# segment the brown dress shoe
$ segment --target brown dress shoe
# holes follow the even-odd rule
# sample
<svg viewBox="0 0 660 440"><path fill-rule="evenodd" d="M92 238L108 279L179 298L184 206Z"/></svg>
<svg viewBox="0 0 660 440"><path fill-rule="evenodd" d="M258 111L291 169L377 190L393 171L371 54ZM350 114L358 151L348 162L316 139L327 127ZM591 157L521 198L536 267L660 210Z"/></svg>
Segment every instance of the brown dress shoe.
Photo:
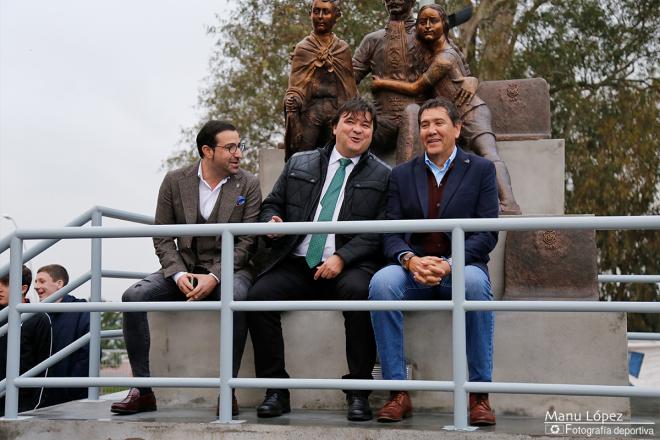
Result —
<svg viewBox="0 0 660 440"><path fill-rule="evenodd" d="M126 398L119 402L112 403L111 408L111 412L119 414L134 414L142 412L155 411L157 410L156 400L153 392L151 392L141 395L139 390L136 388L131 388Z"/></svg>
<svg viewBox="0 0 660 440"><path fill-rule="evenodd" d="M396 422L400 421L404 418L411 417L413 408L411 400L408 392L402 391L390 392L390 397L388 401L379 412L377 416L377 422Z"/></svg>
<svg viewBox="0 0 660 440"><path fill-rule="evenodd" d="M469 409L470 407L469 421L470 425L477 426L488 426L496 424L496 418L490 406L487 393L471 393L469 396Z"/></svg>
<svg viewBox="0 0 660 440"><path fill-rule="evenodd" d="M234 392L232 392L232 416L236 416L239 415L239 409L236 397ZM220 416L219 415L219 402L220 396L218 396L218 401L216 405L216 417Z"/></svg>

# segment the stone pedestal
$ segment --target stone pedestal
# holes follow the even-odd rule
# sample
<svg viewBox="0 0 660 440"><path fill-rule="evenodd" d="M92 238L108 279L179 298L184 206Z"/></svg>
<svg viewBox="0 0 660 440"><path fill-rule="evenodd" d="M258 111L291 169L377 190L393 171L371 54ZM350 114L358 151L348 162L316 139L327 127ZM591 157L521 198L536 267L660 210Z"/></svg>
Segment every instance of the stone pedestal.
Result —
<svg viewBox="0 0 660 440"><path fill-rule="evenodd" d="M626 319L623 313L580 313L498 312L496 316L494 355L494 381L573 384L627 385ZM219 353L218 314L210 312L171 313L149 312L152 335L151 366L153 376L194 376L217 377ZM340 378L347 370L344 352L343 316L337 312L285 312L282 321L286 350L287 367L291 377L310 378ZM451 316L449 312L412 312L406 314L406 354L413 379L452 380L451 333ZM599 409L606 412L629 412L628 399L596 397L492 394L491 401L497 414L537 416L541 420L546 411L576 412ZM156 389L159 406L213 406L218 393L216 389ZM343 392L334 390L291 390L293 408L341 409L345 403ZM452 393L433 392L413 392L414 408L452 412ZM263 390L241 389L236 392L241 406L257 406L263 397ZM254 377L252 346L248 342L240 377ZM380 406L386 397L386 392L374 392L371 398L372 406Z"/></svg>
<svg viewBox="0 0 660 440"><path fill-rule="evenodd" d="M507 165L511 178L514 195L524 215L536 216L543 215L564 215L564 181L565 163L564 154L565 148L563 139L545 139L543 140L517 141L506 141L498 142L498 149L502 158ZM497 245L490 255L491 260L488 265L493 293L496 299L501 299L504 291L504 254L507 232L500 232Z"/></svg>
<svg viewBox="0 0 660 440"><path fill-rule="evenodd" d="M598 300L597 268L597 253L594 230L550 230L539 231L508 231L505 252L505 279L504 300Z"/></svg>
<svg viewBox="0 0 660 440"><path fill-rule="evenodd" d="M492 127L498 141L515 140L546 139L550 138L551 128L549 86L543 78L533 78L482 82L476 94L485 101L492 113Z"/></svg>

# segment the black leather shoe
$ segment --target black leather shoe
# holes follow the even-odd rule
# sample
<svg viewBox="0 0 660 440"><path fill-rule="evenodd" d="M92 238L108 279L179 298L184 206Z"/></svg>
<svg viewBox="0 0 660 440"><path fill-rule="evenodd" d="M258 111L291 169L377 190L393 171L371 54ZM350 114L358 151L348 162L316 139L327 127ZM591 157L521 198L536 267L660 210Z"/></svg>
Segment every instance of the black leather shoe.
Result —
<svg viewBox="0 0 660 440"><path fill-rule="evenodd" d="M268 391L261 405L257 407L257 416L260 418L264 418L277 417L290 412L290 405L289 396L280 390L280 391Z"/></svg>
<svg viewBox="0 0 660 440"><path fill-rule="evenodd" d="M348 394L346 398L348 405L347 419L350 421L367 421L372 419L372 411L369 404L368 397L357 394Z"/></svg>

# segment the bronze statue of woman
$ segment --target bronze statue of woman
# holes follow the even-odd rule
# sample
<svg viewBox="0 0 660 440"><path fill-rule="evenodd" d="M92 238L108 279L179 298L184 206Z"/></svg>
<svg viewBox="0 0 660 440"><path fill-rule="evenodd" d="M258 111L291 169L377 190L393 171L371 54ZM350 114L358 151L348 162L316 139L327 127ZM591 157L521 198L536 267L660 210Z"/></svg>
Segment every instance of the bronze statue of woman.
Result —
<svg viewBox="0 0 660 440"><path fill-rule="evenodd" d="M458 48L448 36L449 26L447 13L440 5L430 4L422 7L419 12L416 23L417 48L421 58L426 60L426 69L415 82L407 82L375 77L371 88L378 90L385 89L413 96L430 92L435 96L447 98L456 104L463 123L459 144L492 161L496 167L501 214L521 214L520 208L515 200L512 190L508 171L497 150L496 140L492 129L490 111L483 100L473 93L466 93L466 89L476 91L477 81L471 77L466 61Z"/></svg>

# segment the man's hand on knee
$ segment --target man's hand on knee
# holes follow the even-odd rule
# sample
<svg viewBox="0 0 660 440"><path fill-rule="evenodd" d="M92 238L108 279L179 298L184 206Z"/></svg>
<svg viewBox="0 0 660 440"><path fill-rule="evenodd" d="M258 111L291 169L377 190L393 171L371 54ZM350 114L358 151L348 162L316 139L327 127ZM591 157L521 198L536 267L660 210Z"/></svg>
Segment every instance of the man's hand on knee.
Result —
<svg viewBox="0 0 660 440"><path fill-rule="evenodd" d="M213 275L207 274L190 274L196 282L192 283L197 285L190 291L186 295L188 301L196 301L204 299L207 296L215 289L218 283L217 279Z"/></svg>
<svg viewBox="0 0 660 440"><path fill-rule="evenodd" d="M334 278L339 275L342 271L344 267L344 263L343 259L339 256L335 254L330 257L319 266L318 266L313 279L317 280L320 278L326 279L330 279Z"/></svg>

